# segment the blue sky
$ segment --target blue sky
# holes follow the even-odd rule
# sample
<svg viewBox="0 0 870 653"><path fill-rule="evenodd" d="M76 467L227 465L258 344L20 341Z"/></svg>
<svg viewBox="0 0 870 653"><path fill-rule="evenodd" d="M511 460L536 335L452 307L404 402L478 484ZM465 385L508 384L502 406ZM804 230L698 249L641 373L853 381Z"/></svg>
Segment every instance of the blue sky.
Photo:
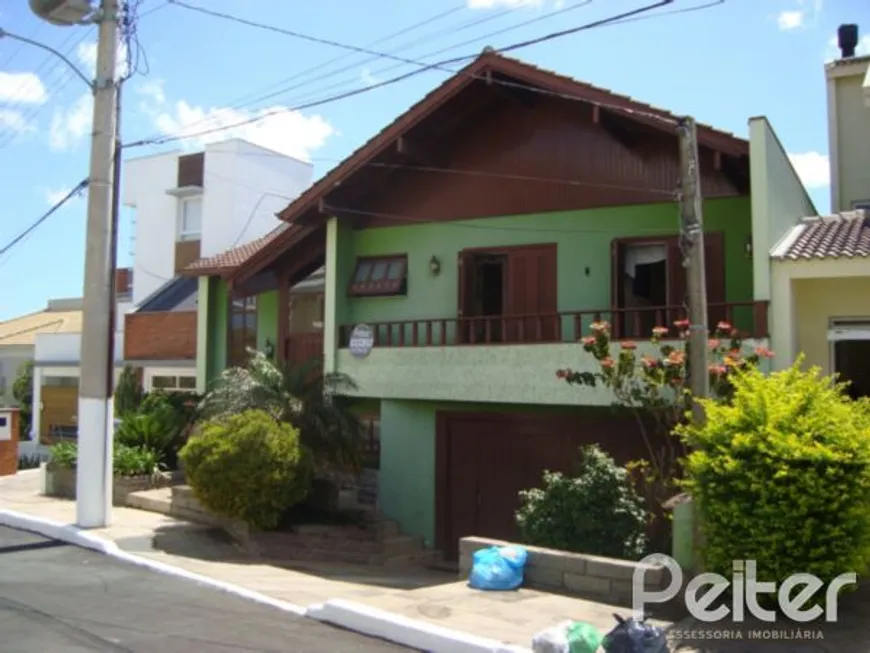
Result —
<svg viewBox="0 0 870 653"><path fill-rule="evenodd" d="M729 0L710 9L588 31L511 53L532 63L620 92L745 136L749 116L767 115L794 161L821 212L829 209L824 61L836 54L833 39L840 22L862 22L862 48L870 53L870 21L865 0ZM161 134L180 134L233 123L267 109L292 106L385 79L415 67L304 41L211 17L157 0L142 0L139 38L148 60L147 75L138 74L126 85L123 130L126 143ZM191 0L192 3L314 36L430 62L480 51L486 45L499 47L640 6L641 0L326 0L314 3L267 0ZM81 80L46 52L0 38L0 192L5 200L0 225L0 248L11 240L87 174L91 100ZM247 128L210 136L214 140L235 134L313 161L317 178L448 75L434 70L392 86L299 113L284 112ZM78 199L66 205L0 260L0 320L42 308L49 298L81 295L84 248L85 202ZM40 41L65 53L90 76L96 45L93 27L59 28L38 21L23 0L0 7L0 28ZM119 247L120 265L129 264L131 244L130 214L124 213ZM484 36L560 9L562 13L496 36ZM423 21L423 25L396 38L371 45L386 35ZM476 38L481 39L427 59L427 54ZM675 0L674 8L690 7L705 0ZM178 147L174 144L137 150L136 155ZM339 61L302 76L306 70L340 57ZM189 138L182 147L197 148L202 142ZM278 91L274 97L256 103L251 100Z"/></svg>

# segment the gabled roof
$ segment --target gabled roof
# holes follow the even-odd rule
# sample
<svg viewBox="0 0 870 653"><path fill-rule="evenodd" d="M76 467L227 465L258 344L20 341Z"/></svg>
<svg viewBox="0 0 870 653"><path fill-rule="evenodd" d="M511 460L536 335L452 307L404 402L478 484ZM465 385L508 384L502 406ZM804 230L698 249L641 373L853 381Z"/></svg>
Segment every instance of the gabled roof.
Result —
<svg viewBox="0 0 870 653"><path fill-rule="evenodd" d="M37 334L56 333L77 333L81 331L82 321L82 310L64 311L53 311L47 310L11 319L0 323L0 345L31 346L35 344L35 338Z"/></svg>
<svg viewBox="0 0 870 653"><path fill-rule="evenodd" d="M657 129L671 130L678 117L666 110L640 102L628 96L576 80L491 51L485 51L477 59L436 88L373 137L308 189L278 214L279 218L294 225L324 218L329 209L325 202L329 192L369 163L378 155L394 145L400 137L475 82L493 80L497 83L539 89L551 95L573 99L600 107L601 111L610 111ZM300 239L300 235L289 232L273 233L265 238L208 260L198 261L185 271L192 274L225 274L234 266L264 266ZM748 140L698 122L697 131L699 144L732 156L745 157L749 152Z"/></svg>
<svg viewBox="0 0 870 653"><path fill-rule="evenodd" d="M783 238L771 254L773 259L798 261L849 258L870 258L870 216L863 210L855 210L827 216L807 218L790 230Z"/></svg>
<svg viewBox="0 0 870 653"><path fill-rule="evenodd" d="M506 76L520 84L546 91L552 94L580 100L623 115L657 128L667 128L667 121L677 121L677 116L666 110L638 101L633 98L531 65L520 60L485 51L476 60L432 91L358 149L278 214L282 220L291 221L317 206L330 190L386 148L394 144L397 138L461 91L476 81L486 80L488 74L496 73ZM748 141L728 132L697 123L698 143L734 155L748 155L749 149Z"/></svg>

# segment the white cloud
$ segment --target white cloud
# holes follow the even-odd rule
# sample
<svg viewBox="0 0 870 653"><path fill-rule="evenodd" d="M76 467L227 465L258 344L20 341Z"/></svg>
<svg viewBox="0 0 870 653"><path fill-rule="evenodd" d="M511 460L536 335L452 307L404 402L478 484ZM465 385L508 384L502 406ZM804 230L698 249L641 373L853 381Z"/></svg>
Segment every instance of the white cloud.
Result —
<svg viewBox="0 0 870 653"><path fill-rule="evenodd" d="M44 85L40 78L35 73L16 73L0 72L0 102L11 102L33 104L42 104L47 100L48 94Z"/></svg>
<svg viewBox="0 0 870 653"><path fill-rule="evenodd" d="M204 108L182 100L172 103L167 102L161 84L139 87L139 92L149 100L142 103L143 112L150 116L156 128L163 134L169 136L182 136L184 146L200 148L206 144L233 138L240 138L256 144L299 159L308 160L312 152L323 146L328 138L338 132L320 115L308 115L279 106L250 111L216 107ZM262 119L242 125L238 124L261 116Z"/></svg>
<svg viewBox="0 0 870 653"><path fill-rule="evenodd" d="M801 10L789 10L787 11L783 11L778 15L777 22L780 30L786 31L795 29L801 27L803 24L805 12Z"/></svg>
<svg viewBox="0 0 870 653"><path fill-rule="evenodd" d="M56 205L68 195L71 189L69 186L64 188L59 188L55 189L51 188L41 188L46 202L50 207ZM72 200L81 197L81 194L73 197Z"/></svg>
<svg viewBox="0 0 870 653"><path fill-rule="evenodd" d="M362 82L367 86L371 86L376 84L380 82L380 79L372 74L369 68L365 67L361 70L360 78Z"/></svg>
<svg viewBox="0 0 870 653"><path fill-rule="evenodd" d="M838 39L836 35L828 41L827 48L825 52L825 61L833 61L841 58L841 52L838 45ZM856 48L856 56L861 56L870 55L870 35L865 35L860 38Z"/></svg>
<svg viewBox="0 0 870 653"><path fill-rule="evenodd" d="M49 145L54 150L70 150L80 143L85 136L90 132L92 123L93 99L91 93L86 93L81 96L68 108L56 110L52 118L49 131Z"/></svg>
<svg viewBox="0 0 870 653"><path fill-rule="evenodd" d="M828 155L813 151L788 155L797 173L805 187L810 190L824 188L830 186L830 165Z"/></svg>
<svg viewBox="0 0 870 653"><path fill-rule="evenodd" d="M11 109L5 109L0 106L0 128L8 129L17 132L33 131L34 127L21 112Z"/></svg>

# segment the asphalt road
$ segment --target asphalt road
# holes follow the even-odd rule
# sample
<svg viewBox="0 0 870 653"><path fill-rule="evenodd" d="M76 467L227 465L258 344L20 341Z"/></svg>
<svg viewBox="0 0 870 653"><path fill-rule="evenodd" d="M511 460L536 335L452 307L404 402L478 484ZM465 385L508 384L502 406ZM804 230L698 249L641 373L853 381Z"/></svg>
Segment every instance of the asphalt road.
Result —
<svg viewBox="0 0 870 653"><path fill-rule="evenodd" d="M362 653L400 653L409 649L334 628L177 578L119 562L106 556L0 526L0 649L4 653L103 653L224 653L232 651Z"/></svg>

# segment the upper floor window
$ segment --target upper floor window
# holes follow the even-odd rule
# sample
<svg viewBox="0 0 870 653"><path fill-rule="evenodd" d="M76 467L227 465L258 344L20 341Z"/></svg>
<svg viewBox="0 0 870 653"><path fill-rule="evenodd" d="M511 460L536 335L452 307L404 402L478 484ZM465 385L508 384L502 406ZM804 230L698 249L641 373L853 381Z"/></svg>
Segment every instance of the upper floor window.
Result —
<svg viewBox="0 0 870 653"><path fill-rule="evenodd" d="M349 289L349 294L355 296L388 296L405 295L407 291L407 255L395 255L394 256L372 257L362 257L357 259L356 265Z"/></svg>
<svg viewBox="0 0 870 653"><path fill-rule="evenodd" d="M179 240L184 241L199 240L201 236L202 220L202 197L186 198L181 201L179 220Z"/></svg>

